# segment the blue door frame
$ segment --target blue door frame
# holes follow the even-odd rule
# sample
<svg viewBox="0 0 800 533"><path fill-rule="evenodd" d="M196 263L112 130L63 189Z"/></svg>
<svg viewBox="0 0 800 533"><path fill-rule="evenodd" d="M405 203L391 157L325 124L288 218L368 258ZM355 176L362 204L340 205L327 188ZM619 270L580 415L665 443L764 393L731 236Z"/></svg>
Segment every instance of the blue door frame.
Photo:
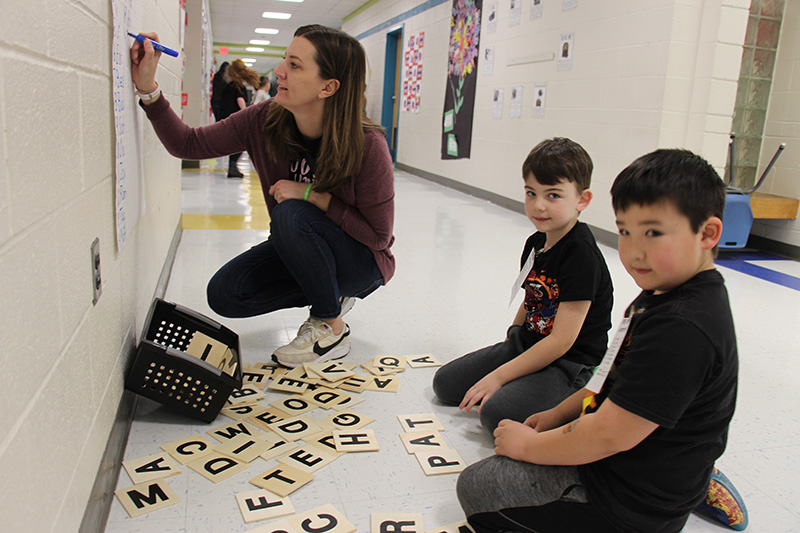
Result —
<svg viewBox="0 0 800 533"><path fill-rule="evenodd" d="M399 73L401 64L398 60L398 53L402 53L402 40L403 26L387 33L386 40L385 66L382 105L381 124L385 131L388 145L393 162L396 162L397 138L398 131L397 122L399 122L399 109L397 109L397 121L395 121L396 106L400 104L399 83Z"/></svg>

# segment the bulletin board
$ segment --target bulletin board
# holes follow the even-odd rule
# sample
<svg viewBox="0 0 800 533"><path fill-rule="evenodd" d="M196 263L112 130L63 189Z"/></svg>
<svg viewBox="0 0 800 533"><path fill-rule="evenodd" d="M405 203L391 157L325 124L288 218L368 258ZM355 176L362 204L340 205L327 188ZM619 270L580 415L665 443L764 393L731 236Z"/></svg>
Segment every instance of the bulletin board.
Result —
<svg viewBox="0 0 800 533"><path fill-rule="evenodd" d="M408 112L419 113L421 99L420 94L423 67L422 62L422 57L424 48L425 32L409 36L404 54L403 71L402 110Z"/></svg>
<svg viewBox="0 0 800 533"><path fill-rule="evenodd" d="M142 171L143 165L142 150L143 112L135 102L133 81L131 77L130 46L132 40L126 32L138 33L141 27L142 17L138 0L112 0L113 31L112 42L112 94L116 142L115 143L115 211L117 244L119 251L123 248L129 236L137 224L143 210L144 186Z"/></svg>

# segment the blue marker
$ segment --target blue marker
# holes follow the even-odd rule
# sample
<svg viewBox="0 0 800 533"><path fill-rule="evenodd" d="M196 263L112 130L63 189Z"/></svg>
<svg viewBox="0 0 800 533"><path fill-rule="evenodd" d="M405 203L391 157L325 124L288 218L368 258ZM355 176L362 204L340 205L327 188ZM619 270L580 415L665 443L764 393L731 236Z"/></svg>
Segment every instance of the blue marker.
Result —
<svg viewBox="0 0 800 533"><path fill-rule="evenodd" d="M148 38L141 35L135 35L129 32L128 34L142 44L146 40L151 42L155 50L162 52L166 54L174 57L178 57L178 52L174 50Z"/></svg>

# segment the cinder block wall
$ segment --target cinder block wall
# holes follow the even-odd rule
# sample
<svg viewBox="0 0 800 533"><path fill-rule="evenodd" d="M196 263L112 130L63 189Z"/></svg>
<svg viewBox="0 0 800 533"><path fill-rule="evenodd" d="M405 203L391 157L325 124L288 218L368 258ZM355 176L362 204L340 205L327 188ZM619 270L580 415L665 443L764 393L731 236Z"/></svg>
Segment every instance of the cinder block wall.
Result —
<svg viewBox="0 0 800 533"><path fill-rule="evenodd" d="M144 183L142 215L121 252L117 250L115 226L114 128L112 102L111 50L112 18L109 0L10 0L4 3L0 23L0 303L0 480L0 514L3 531L78 531L123 390L123 373L141 329L180 217L180 162L166 155L149 127L144 128ZM167 43L178 43L179 2L172 0L142 0L142 30L156 30ZM175 107L180 105L180 61L164 61L158 81ZM100 240L103 285L101 299L93 306L90 246L97 236Z"/></svg>

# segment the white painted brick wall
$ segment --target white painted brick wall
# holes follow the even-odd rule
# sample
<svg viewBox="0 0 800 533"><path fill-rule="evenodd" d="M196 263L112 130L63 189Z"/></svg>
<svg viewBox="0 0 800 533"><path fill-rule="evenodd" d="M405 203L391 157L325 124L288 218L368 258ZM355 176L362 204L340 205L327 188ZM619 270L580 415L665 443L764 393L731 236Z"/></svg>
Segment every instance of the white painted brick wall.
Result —
<svg viewBox="0 0 800 533"><path fill-rule="evenodd" d="M11 0L0 18L0 290L2 306L0 313L0 392L3 408L0 412L0 511L4 531L77 531L123 390L123 371L140 331L180 215L180 163L166 154L145 122L144 142L146 206L142 217L121 253L116 250L114 181L114 135L111 99L111 12L108 0ZM172 42L178 42L178 1L149 0L143 12L145 30L155 29ZM97 306L92 306L90 246L95 237L100 237L103 292ZM180 61L164 62L159 77L173 104L179 104Z"/></svg>

